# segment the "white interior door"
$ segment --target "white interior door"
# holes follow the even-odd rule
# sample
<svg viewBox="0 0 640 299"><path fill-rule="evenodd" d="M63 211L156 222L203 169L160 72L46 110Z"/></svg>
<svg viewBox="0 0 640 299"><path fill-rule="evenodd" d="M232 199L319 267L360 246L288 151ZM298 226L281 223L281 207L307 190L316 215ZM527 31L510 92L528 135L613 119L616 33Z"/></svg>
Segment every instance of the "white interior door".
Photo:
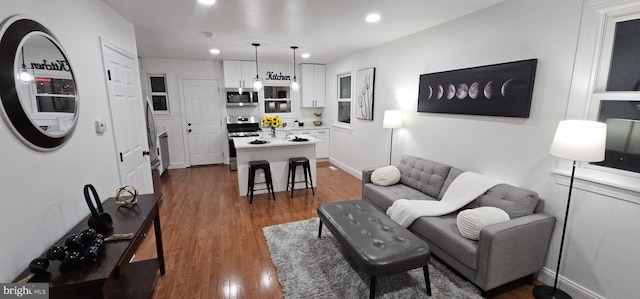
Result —
<svg viewBox="0 0 640 299"><path fill-rule="evenodd" d="M103 42L102 49L103 61L106 75L113 131L115 140L121 186L128 185L135 187L140 193L153 193L153 188L150 165L147 156L143 155L148 149L146 133L144 107L142 99L134 60L131 55L119 50L115 47Z"/></svg>
<svg viewBox="0 0 640 299"><path fill-rule="evenodd" d="M186 120L186 124L189 147L190 161L190 165L197 165L218 164L223 163L223 147L227 141L222 126L220 112L219 82L216 80L192 79L183 79L183 85L185 104Z"/></svg>

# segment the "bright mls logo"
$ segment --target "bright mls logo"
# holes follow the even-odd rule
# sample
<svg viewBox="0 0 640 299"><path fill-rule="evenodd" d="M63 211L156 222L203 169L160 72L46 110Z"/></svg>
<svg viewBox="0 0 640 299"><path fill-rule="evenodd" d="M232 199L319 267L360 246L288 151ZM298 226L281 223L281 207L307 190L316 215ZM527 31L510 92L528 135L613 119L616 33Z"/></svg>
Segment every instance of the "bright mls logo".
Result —
<svg viewBox="0 0 640 299"><path fill-rule="evenodd" d="M48 283L0 283L1 290L0 295L0 299L12 298L31 299L38 299L49 298L49 287Z"/></svg>

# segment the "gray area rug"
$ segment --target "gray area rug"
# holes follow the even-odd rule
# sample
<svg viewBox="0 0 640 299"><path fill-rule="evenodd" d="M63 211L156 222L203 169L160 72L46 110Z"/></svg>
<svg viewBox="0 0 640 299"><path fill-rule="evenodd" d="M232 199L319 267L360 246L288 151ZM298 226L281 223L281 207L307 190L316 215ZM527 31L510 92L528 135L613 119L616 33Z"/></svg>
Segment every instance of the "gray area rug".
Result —
<svg viewBox="0 0 640 299"><path fill-rule="evenodd" d="M369 298L369 276L359 270L353 262L342 250L339 244L327 229L323 227L322 238L317 238L319 218L306 220L265 227L263 230L277 275L284 292L285 298ZM431 259L429 266L429 271L433 297L427 297L422 267L406 272L378 278L376 290L376 298L481 298L479 289L469 282L453 273L438 261Z"/></svg>

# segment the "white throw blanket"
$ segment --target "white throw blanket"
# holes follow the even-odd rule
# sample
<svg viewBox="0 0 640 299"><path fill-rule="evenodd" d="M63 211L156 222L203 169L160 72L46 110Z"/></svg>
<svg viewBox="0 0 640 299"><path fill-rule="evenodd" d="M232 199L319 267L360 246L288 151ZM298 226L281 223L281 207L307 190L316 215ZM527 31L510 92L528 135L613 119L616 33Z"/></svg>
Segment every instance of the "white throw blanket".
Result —
<svg viewBox="0 0 640 299"><path fill-rule="evenodd" d="M502 183L501 181L473 172L464 172L454 179L440 201L422 200L414 200L402 199L396 200L386 212L390 218L405 228L411 225L417 218L425 216L439 216L451 213L465 206L494 186Z"/></svg>

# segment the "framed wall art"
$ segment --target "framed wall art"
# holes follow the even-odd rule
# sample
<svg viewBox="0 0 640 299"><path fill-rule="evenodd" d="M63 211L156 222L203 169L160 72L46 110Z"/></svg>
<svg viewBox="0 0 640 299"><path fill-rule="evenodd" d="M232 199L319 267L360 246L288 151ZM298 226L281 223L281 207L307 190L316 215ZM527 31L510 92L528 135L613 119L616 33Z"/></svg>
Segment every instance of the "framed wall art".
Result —
<svg viewBox="0 0 640 299"><path fill-rule="evenodd" d="M374 89L375 75L375 67L358 70L356 73L355 106L356 106L356 118L366 120L373 120Z"/></svg>
<svg viewBox="0 0 640 299"><path fill-rule="evenodd" d="M515 117L529 118L533 88L537 62L537 58L519 61L482 66L420 75L418 103L418 112L462 114Z"/></svg>

